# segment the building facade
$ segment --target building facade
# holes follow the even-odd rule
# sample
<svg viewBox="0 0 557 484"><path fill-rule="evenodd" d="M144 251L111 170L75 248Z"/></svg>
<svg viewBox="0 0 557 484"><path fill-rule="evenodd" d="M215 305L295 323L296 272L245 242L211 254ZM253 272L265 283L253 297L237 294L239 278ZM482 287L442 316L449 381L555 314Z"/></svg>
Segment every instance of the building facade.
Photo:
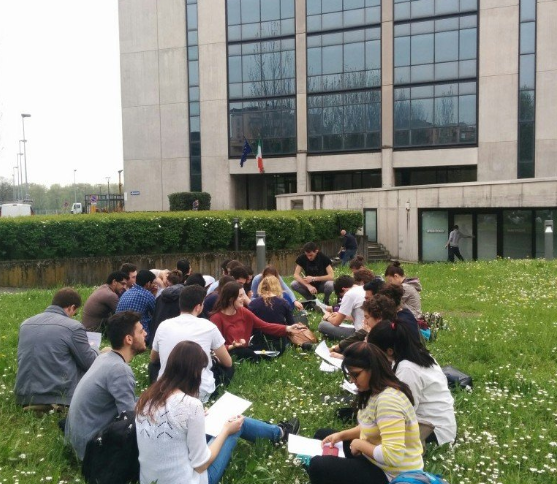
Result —
<svg viewBox="0 0 557 484"><path fill-rule="evenodd" d="M463 232L477 235L461 251L470 258L538 256L543 249L539 232L544 220L557 214L557 33L557 0L119 0L124 161L128 210L166 210L170 192L202 190L211 193L213 209L357 208L365 210L365 234L387 246L393 255L410 260L442 260L449 227L457 222ZM240 168L240 158L246 140L255 152L258 139L262 142L265 173L260 174L253 156Z"/></svg>

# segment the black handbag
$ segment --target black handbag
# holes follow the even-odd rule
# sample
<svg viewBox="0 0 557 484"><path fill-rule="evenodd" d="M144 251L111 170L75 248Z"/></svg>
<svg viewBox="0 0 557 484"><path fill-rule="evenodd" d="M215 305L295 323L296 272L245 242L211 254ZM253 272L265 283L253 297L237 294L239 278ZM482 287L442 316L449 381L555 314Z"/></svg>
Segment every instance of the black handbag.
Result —
<svg viewBox="0 0 557 484"><path fill-rule="evenodd" d="M85 454L82 466L82 473L87 484L122 484L135 483L139 481L139 454L136 436L135 413L123 411L119 416L87 443Z"/></svg>
<svg viewBox="0 0 557 484"><path fill-rule="evenodd" d="M466 390L470 390L473 386L473 382L472 377L451 366L445 366L441 368L443 372L447 378L449 387L453 389L459 387Z"/></svg>

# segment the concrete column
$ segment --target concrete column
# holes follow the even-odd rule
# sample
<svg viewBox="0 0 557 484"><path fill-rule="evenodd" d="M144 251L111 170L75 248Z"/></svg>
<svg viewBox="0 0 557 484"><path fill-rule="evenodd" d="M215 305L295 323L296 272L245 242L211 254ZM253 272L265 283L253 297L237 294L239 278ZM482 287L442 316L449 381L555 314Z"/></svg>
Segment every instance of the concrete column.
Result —
<svg viewBox="0 0 557 484"><path fill-rule="evenodd" d="M297 154L296 158L297 180L297 193L302 193L309 191L307 165L307 75L307 66L306 62L307 54L306 27L306 1L295 1L296 9L295 15L296 17L296 87L297 132Z"/></svg>
<svg viewBox="0 0 557 484"><path fill-rule="evenodd" d="M382 67L382 86L381 119L382 173L382 188L388 188L394 186L393 158L393 65L393 2L382 2L381 37Z"/></svg>

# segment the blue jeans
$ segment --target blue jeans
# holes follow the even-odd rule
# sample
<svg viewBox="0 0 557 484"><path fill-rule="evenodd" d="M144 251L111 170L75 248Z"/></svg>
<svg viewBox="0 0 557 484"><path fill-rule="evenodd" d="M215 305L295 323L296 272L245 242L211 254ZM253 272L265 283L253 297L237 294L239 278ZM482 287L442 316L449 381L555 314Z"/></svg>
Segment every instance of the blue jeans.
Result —
<svg viewBox="0 0 557 484"><path fill-rule="evenodd" d="M208 480L209 484L217 484L220 480L231 458L234 449L240 437L253 443L257 439L267 439L273 442L277 442L281 436L281 429L277 426L247 417L245 417L243 424L239 432L235 434L228 436L215 460L212 463L207 470L208 474ZM209 444L215 439L212 437Z"/></svg>
<svg viewBox="0 0 557 484"><path fill-rule="evenodd" d="M346 265L348 262L354 258L357 252L357 249L347 249L342 253L341 257L342 261L342 265Z"/></svg>

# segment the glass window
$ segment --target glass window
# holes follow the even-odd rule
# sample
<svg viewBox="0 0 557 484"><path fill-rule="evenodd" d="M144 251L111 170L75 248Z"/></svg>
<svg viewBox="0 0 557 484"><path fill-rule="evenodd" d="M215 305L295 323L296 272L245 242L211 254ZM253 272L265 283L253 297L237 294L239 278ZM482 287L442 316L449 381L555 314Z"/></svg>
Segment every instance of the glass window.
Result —
<svg viewBox="0 0 557 484"><path fill-rule="evenodd" d="M489 214L481 214L477 214L477 256L478 260L489 260L497 258L497 214L493 213Z"/></svg>
<svg viewBox="0 0 557 484"><path fill-rule="evenodd" d="M307 30L309 33L329 30L336 30L380 23L380 0L374 0L370 1L362 0L306 0Z"/></svg>
<svg viewBox="0 0 557 484"><path fill-rule="evenodd" d="M532 257L532 210L505 210L503 213L503 257L507 257L519 259Z"/></svg>
<svg viewBox="0 0 557 484"><path fill-rule="evenodd" d="M422 253L422 261L443 261L447 260L447 250L444 246L448 238L448 211L421 211L421 231Z"/></svg>
<svg viewBox="0 0 557 484"><path fill-rule="evenodd" d="M536 55L532 54L520 56L520 64L519 85L519 89L535 89L535 56Z"/></svg>
<svg viewBox="0 0 557 484"><path fill-rule="evenodd" d="M288 35L292 35L295 33L294 24L294 0L275 0L271 1L265 0L227 0L227 15L228 37L228 41L250 40Z"/></svg>
<svg viewBox="0 0 557 484"><path fill-rule="evenodd" d="M535 53L535 42L536 38L535 36L536 26L535 22L528 22L526 23L521 23L520 28L520 54L528 54Z"/></svg>

